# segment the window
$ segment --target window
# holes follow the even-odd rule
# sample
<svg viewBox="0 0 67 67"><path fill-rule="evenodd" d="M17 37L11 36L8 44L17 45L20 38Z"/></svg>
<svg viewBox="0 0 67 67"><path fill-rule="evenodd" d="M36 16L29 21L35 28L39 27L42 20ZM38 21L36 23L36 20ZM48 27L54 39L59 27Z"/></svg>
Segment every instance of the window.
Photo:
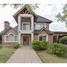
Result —
<svg viewBox="0 0 67 67"><path fill-rule="evenodd" d="M39 40L47 40L47 36L41 36L40 35Z"/></svg>
<svg viewBox="0 0 67 67"><path fill-rule="evenodd" d="M14 35L12 34L10 34L8 38L9 41L14 41Z"/></svg>
<svg viewBox="0 0 67 67"><path fill-rule="evenodd" d="M17 41L17 36L13 37L15 38L15 41Z"/></svg>
<svg viewBox="0 0 67 67"><path fill-rule="evenodd" d="M7 35L6 37L6 41L13 42L17 41L17 35L9 34L11 35Z"/></svg>
<svg viewBox="0 0 67 67"><path fill-rule="evenodd" d="M30 24L23 24L23 30L30 30Z"/></svg>
<svg viewBox="0 0 67 67"><path fill-rule="evenodd" d="M35 25L35 29L38 30L40 30L43 26L43 24L41 23L36 23Z"/></svg>

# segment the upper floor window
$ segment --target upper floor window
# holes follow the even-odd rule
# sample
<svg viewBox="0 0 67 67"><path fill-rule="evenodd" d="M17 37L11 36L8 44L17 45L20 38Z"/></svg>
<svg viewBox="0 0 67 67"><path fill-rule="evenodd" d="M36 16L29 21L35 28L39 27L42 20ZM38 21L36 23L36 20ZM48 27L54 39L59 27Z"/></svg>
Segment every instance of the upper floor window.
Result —
<svg viewBox="0 0 67 67"><path fill-rule="evenodd" d="M23 30L30 30L30 24L23 24Z"/></svg>
<svg viewBox="0 0 67 67"><path fill-rule="evenodd" d="M37 23L36 22L35 27L36 30L39 30L45 25L41 23Z"/></svg>

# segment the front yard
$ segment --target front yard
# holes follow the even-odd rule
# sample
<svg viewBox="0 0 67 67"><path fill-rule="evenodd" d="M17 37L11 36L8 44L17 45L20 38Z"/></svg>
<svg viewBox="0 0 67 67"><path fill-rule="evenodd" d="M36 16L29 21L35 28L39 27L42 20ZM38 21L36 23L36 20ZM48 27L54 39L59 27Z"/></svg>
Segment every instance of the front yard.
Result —
<svg viewBox="0 0 67 67"><path fill-rule="evenodd" d="M62 58L55 55L49 54L45 51L44 50L42 51L36 51L38 55L44 64L45 63L67 63L67 58Z"/></svg>
<svg viewBox="0 0 67 67"><path fill-rule="evenodd" d="M0 48L0 63L5 63L10 57L14 52L16 49L12 48Z"/></svg>

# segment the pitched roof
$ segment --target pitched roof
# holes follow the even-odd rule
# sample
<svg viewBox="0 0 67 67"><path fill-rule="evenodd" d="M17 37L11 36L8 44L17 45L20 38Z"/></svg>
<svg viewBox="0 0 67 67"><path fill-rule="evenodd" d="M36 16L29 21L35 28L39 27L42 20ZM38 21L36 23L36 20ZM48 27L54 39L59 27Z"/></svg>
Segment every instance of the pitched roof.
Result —
<svg viewBox="0 0 67 67"><path fill-rule="evenodd" d="M4 34L10 30L11 29L15 31L17 34L17 31L13 28L11 26L8 28L3 30L2 33L3 34Z"/></svg>
<svg viewBox="0 0 67 67"><path fill-rule="evenodd" d="M44 31L48 34L53 34L53 32L52 32L49 30L48 30L44 27L39 30L34 30L34 34L38 34L43 31Z"/></svg>
<svg viewBox="0 0 67 67"><path fill-rule="evenodd" d="M52 21L46 18L39 16L37 18L37 22L46 22L49 23L47 22L51 23Z"/></svg>
<svg viewBox="0 0 67 67"><path fill-rule="evenodd" d="M31 10L31 14L32 14L36 17L36 21L34 22L38 22L41 23L39 22L51 23L52 21L48 19L38 15L32 11ZM28 7L25 7L28 5L24 5L21 9L16 12L13 16L17 22L18 21L17 18L18 20L18 15L23 13L23 9ZM35 18L34 17L34 19L35 19Z"/></svg>

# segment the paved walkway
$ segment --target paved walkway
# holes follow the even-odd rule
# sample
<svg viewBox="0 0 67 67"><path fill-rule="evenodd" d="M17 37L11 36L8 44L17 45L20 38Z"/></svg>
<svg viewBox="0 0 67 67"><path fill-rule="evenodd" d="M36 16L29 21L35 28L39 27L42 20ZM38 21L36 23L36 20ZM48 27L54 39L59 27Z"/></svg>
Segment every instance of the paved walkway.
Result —
<svg viewBox="0 0 67 67"><path fill-rule="evenodd" d="M36 53L31 47L27 46L24 46L20 48L16 50L16 51L10 58L7 62L8 63L41 63L41 61L39 57L38 57Z"/></svg>

